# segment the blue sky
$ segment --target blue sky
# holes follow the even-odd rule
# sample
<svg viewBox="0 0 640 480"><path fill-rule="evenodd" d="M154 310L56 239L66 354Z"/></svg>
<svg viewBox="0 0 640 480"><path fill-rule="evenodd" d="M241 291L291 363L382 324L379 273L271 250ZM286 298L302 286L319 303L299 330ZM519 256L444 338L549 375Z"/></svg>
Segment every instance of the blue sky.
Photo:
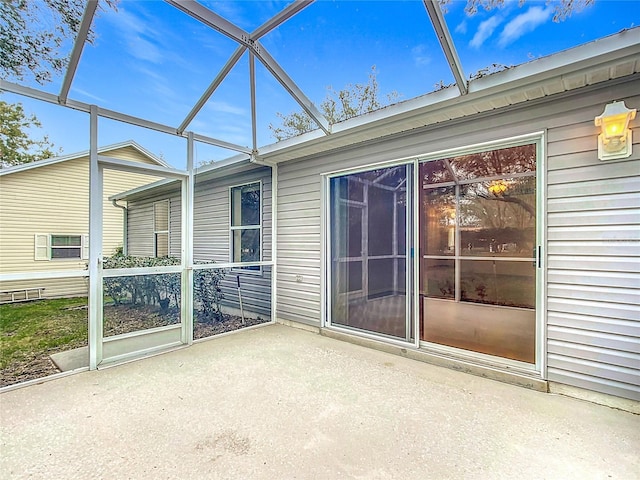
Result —
<svg viewBox="0 0 640 480"><path fill-rule="evenodd" d="M94 22L96 41L85 48L70 94L71 98L170 125L179 125L237 46L231 41L160 0L121 0L117 11L102 11ZM438 82L453 83L452 77L421 1L337 1L319 0L263 38L261 42L311 100L319 104L325 96L327 85L339 90L350 83L365 83L374 64L381 93L399 92L401 101L430 92ZM553 7L542 1L528 0L521 5L518 0L506 0L503 7L469 16L464 12L465 0L451 0L445 17L467 76L492 64L516 65L640 25L640 0L596 0L595 4L559 23L553 22ZM237 144L251 146L251 130L248 61L246 53L190 126L194 131ZM4 93L6 101L21 101L27 111L37 115L50 139L66 154L88 149L88 119L86 115ZM177 167L184 167L185 140L101 119L99 129L99 143L103 145L133 139ZM300 109L279 84L257 61L258 145L274 143L267 125L278 122L276 112L289 113ZM201 1L204 5L250 32L286 6L289 2L249 0L239 1ZM198 144L197 161L226 158L235 152ZM41 88L52 93L59 93L61 77ZM24 84L38 86L27 79Z"/></svg>

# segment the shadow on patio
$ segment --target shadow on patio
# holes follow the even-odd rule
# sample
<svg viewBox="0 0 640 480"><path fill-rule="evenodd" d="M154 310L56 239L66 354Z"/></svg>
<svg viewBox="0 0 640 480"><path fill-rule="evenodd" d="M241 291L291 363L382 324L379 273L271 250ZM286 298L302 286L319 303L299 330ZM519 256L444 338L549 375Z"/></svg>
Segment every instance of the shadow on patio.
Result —
<svg viewBox="0 0 640 480"><path fill-rule="evenodd" d="M639 470L640 416L561 396L545 394L421 363L281 325L270 325L203 342L188 348L96 372L87 372L4 393L0 396L2 437L0 469L2 478L314 478L623 478L636 478Z"/></svg>

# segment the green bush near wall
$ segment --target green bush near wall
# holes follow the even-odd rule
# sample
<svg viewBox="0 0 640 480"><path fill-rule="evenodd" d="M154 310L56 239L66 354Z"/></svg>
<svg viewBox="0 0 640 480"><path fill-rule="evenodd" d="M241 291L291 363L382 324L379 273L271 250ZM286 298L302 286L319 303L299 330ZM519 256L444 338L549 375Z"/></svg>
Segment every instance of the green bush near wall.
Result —
<svg viewBox="0 0 640 480"><path fill-rule="evenodd" d="M104 278L104 294L112 298L116 305L128 304L133 305L158 305L163 312L172 308L179 309L181 294L181 279L178 273L168 274L154 274L114 277ZM213 268L195 270L193 283L194 289L194 304L201 320L211 322L222 319L221 302L224 296L220 284L224 277L224 271ZM116 255L104 259L103 269L112 269L146 267L171 266L180 264L180 259L173 257L147 257ZM203 262L203 264L213 264L216 262Z"/></svg>

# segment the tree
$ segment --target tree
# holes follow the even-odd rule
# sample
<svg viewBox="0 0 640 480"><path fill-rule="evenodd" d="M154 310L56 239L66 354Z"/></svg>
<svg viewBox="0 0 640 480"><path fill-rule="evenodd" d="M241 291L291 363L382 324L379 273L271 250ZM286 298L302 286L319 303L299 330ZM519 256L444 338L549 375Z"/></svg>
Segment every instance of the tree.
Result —
<svg viewBox="0 0 640 480"><path fill-rule="evenodd" d="M53 74L60 74L64 69L68 60L61 50L65 40L74 39L80 26L86 0L1 0L0 5L0 79L12 78L23 81L29 73L38 83L43 84L51 80ZM118 0L100 0L100 5L105 4L114 9ZM89 33L89 41L93 40L93 32Z"/></svg>
<svg viewBox="0 0 640 480"><path fill-rule="evenodd" d="M560 22L566 20L574 11L578 12L596 2L593 0L546 0L546 4L553 6L554 10L553 22ZM470 15L477 13L478 9L482 8L488 11L501 6L505 3L505 0L467 0L465 11ZM439 0L442 9L446 12L447 5L453 0ZM522 5L527 1L525 0L519 0L519 4Z"/></svg>
<svg viewBox="0 0 640 480"><path fill-rule="evenodd" d="M27 115L21 104L11 104L0 100L0 168L31 162L54 156L53 146L46 135L40 140L33 139L27 131L35 127L41 126L35 115Z"/></svg>
<svg viewBox="0 0 640 480"><path fill-rule="evenodd" d="M385 99L380 99L379 87L377 81L377 74L375 64L371 69L367 83L348 84L344 89L337 91L329 85L326 96L320 105L320 109L331 125L359 115L377 110L396 101L400 96L395 90L388 94ZM269 127L275 139L279 141L309 132L315 128L315 123L306 112L294 112L286 115L279 112L275 114L281 119L281 125L277 126L270 123Z"/></svg>

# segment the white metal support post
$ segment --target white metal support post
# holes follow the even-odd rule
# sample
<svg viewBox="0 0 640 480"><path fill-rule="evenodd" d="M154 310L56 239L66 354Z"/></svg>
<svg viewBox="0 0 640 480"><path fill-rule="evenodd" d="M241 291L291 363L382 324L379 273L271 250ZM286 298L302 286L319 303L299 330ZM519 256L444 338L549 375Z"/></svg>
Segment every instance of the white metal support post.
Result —
<svg viewBox="0 0 640 480"><path fill-rule="evenodd" d="M194 153L194 137L193 132L187 132L187 166L188 176L182 180L182 215L181 262L182 266L181 283L181 304L182 342L189 345L193 343L193 312L194 308L193 275L193 215L194 193L194 167L193 163Z"/></svg>
<svg viewBox="0 0 640 480"><path fill-rule="evenodd" d="M90 147L89 192L89 265L88 331L89 355L89 369L96 370L102 359L102 345L103 327L102 242L103 196L103 172L98 163L98 107L94 105L90 107Z"/></svg>
<svg viewBox="0 0 640 480"><path fill-rule="evenodd" d="M275 162L271 167L271 177L272 183L271 187L272 191L271 214L271 259L273 263L271 275L271 320L275 322L277 315L277 278L278 264L277 260L278 256L277 226L278 218L278 166Z"/></svg>

